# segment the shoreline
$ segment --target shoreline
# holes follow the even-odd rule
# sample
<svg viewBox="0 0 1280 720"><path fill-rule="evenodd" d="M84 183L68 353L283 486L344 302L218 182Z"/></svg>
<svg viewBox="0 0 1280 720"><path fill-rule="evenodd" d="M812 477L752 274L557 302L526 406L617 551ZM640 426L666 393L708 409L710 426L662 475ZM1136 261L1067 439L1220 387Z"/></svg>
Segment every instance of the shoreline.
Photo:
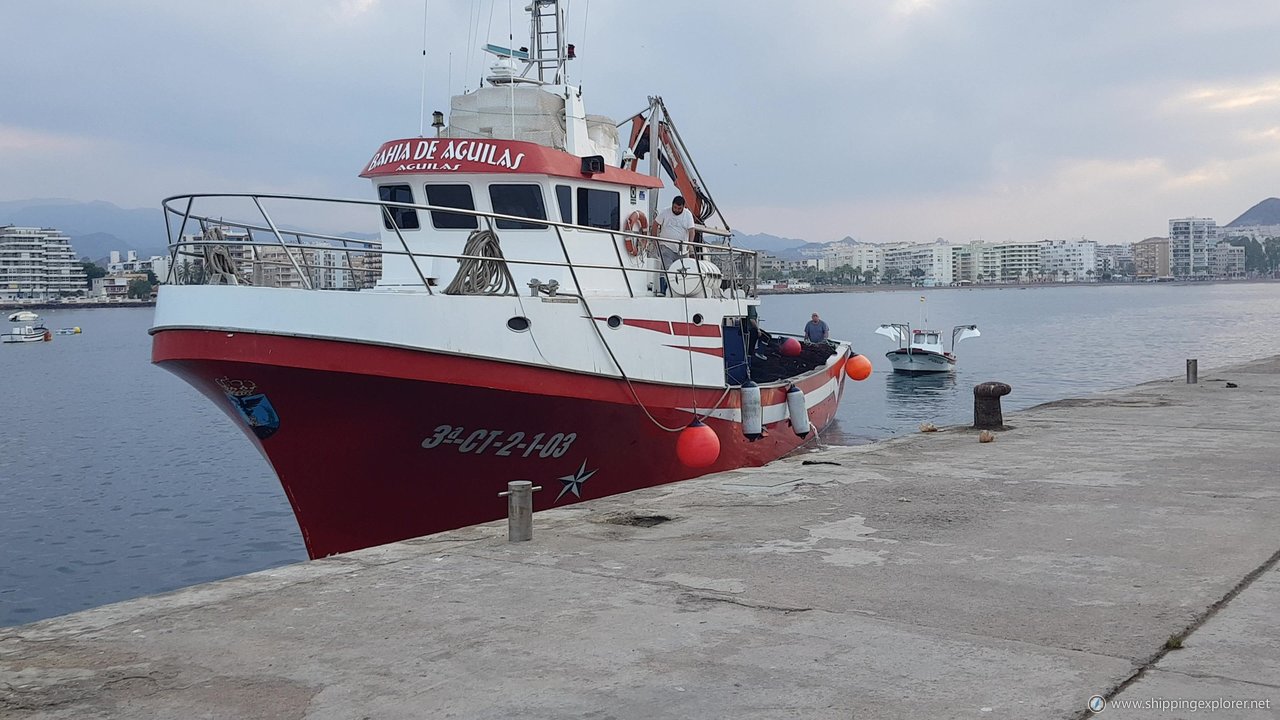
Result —
<svg viewBox="0 0 1280 720"><path fill-rule="evenodd" d="M157 304L155 300L136 301L124 302L92 302L72 303L50 302L22 303L0 303L0 311L8 312L24 310L90 309L111 308L130 308L153 307Z"/></svg>
<svg viewBox="0 0 1280 720"><path fill-rule="evenodd" d="M1264 278L1253 279L1159 282L1106 282L1102 281L1078 283L1045 282L1041 283L988 283L960 286L943 285L929 286L904 284L844 285L832 285L793 290L757 289L757 295L788 295L807 294L892 292L938 290L1037 289L1061 287L1080 288L1119 287L1155 287L1256 284L1280 284L1280 279Z"/></svg>

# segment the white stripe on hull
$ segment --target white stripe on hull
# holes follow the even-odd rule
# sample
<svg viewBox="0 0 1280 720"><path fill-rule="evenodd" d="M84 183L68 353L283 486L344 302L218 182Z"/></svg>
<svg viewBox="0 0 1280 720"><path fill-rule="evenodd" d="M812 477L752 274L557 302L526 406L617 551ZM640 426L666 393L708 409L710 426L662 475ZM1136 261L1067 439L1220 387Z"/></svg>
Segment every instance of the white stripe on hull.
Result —
<svg viewBox="0 0 1280 720"><path fill-rule="evenodd" d="M918 351L909 354L903 353L891 352L886 355L895 371L904 372L949 372L955 369L955 361L939 354L925 351Z"/></svg>

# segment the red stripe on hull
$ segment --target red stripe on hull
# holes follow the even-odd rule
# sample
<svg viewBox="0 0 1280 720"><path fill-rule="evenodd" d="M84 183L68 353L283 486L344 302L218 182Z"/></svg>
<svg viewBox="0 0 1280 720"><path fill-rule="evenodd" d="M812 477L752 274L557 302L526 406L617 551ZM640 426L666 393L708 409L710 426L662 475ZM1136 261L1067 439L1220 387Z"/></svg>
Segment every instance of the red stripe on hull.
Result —
<svg viewBox="0 0 1280 720"><path fill-rule="evenodd" d="M311 557L320 557L498 519L506 515L506 501L497 495L510 480L527 479L544 488L533 496L535 511L744 466L763 465L802 444L785 421L768 426L768 437L749 444L735 422L708 418L721 441L720 459L710 468L690 469L677 462L675 451L676 434L659 430L636 405L626 384L619 380L473 358L325 340L191 330L161 330L154 336L153 361L191 383L232 417L272 464L294 509ZM690 388L635 383L636 391L655 418L670 427L686 425L695 394ZM812 424L821 429L833 419L842 387L841 362L801 382L815 390L835 376L841 387L809 411ZM278 427L261 439L248 424L246 411L229 389L255 402L257 410L278 418ZM724 390L698 389L697 406L712 407ZM768 387L761 397L766 406L784 400L783 390ZM731 392L720 407L737 407L738 395Z"/></svg>
<svg viewBox="0 0 1280 720"><path fill-rule="evenodd" d="M666 334L672 334L671 321L636 319L623 319L623 325L645 329Z"/></svg>

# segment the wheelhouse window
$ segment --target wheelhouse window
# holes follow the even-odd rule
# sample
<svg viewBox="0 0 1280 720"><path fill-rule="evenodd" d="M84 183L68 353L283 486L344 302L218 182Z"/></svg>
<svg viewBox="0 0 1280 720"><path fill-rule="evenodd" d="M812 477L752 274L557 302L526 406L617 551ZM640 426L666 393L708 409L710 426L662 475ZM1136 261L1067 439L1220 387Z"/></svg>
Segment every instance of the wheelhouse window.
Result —
<svg viewBox="0 0 1280 720"><path fill-rule="evenodd" d="M493 213L542 220L547 219L541 186L534 184L493 184L488 187ZM496 223L497 229L547 229L547 224L531 223L502 219L497 219Z"/></svg>
<svg viewBox="0 0 1280 720"><path fill-rule="evenodd" d="M572 204L572 190L570 186L566 185L557 185L555 189L560 213L560 221L566 223L573 223Z"/></svg>
<svg viewBox="0 0 1280 720"><path fill-rule="evenodd" d="M587 188L579 188L577 192L578 207L577 224L592 227L615 230L620 229L620 194L616 192Z"/></svg>
<svg viewBox="0 0 1280 720"><path fill-rule="evenodd" d="M475 210L471 187L466 184L433 184L425 186L427 204L434 206L449 207L467 210ZM430 212L433 227L439 229L478 229L478 220L475 216L434 210Z"/></svg>
<svg viewBox="0 0 1280 720"><path fill-rule="evenodd" d="M383 206L385 210L383 214L383 223L385 228L389 230L393 228L393 221L395 228L416 230L420 228L416 210L409 208L391 207ZM383 185L378 188L380 201L413 204L413 195L409 185Z"/></svg>

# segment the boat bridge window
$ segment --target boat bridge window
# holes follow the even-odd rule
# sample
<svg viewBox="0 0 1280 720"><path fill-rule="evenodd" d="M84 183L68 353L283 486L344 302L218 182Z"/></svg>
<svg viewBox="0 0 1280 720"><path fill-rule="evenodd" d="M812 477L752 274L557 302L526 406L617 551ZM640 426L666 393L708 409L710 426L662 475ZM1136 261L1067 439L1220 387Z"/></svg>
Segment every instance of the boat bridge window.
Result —
<svg viewBox="0 0 1280 720"><path fill-rule="evenodd" d="M926 337L925 343L930 344L936 344L940 342L938 333L929 333Z"/></svg>
<svg viewBox="0 0 1280 720"><path fill-rule="evenodd" d="M573 224L572 203L572 190L570 186L566 185L556 185L555 190L560 213L560 219L562 223Z"/></svg>
<svg viewBox="0 0 1280 720"><path fill-rule="evenodd" d="M432 184L425 186L427 204L434 206L450 207L468 210L476 210L470 186L466 184ZM438 229L477 229L479 225L476 216L440 211L431 211L432 225Z"/></svg>
<svg viewBox="0 0 1280 720"><path fill-rule="evenodd" d="M394 226L400 229L419 229L419 223L416 210L409 208L386 207L383 217L384 227L389 230ZM384 202L392 202L412 204L414 202L410 185L384 185L378 187L379 199Z"/></svg>
<svg viewBox="0 0 1280 720"><path fill-rule="evenodd" d="M577 224L585 226L615 230L620 230L620 196L618 192L585 188L579 188L577 192L578 209Z"/></svg>
<svg viewBox="0 0 1280 720"><path fill-rule="evenodd" d="M536 184L490 184L489 192L493 213L545 220L547 216L543 200L542 187ZM511 220L497 219L496 224L498 229L547 229L546 224L521 222Z"/></svg>

